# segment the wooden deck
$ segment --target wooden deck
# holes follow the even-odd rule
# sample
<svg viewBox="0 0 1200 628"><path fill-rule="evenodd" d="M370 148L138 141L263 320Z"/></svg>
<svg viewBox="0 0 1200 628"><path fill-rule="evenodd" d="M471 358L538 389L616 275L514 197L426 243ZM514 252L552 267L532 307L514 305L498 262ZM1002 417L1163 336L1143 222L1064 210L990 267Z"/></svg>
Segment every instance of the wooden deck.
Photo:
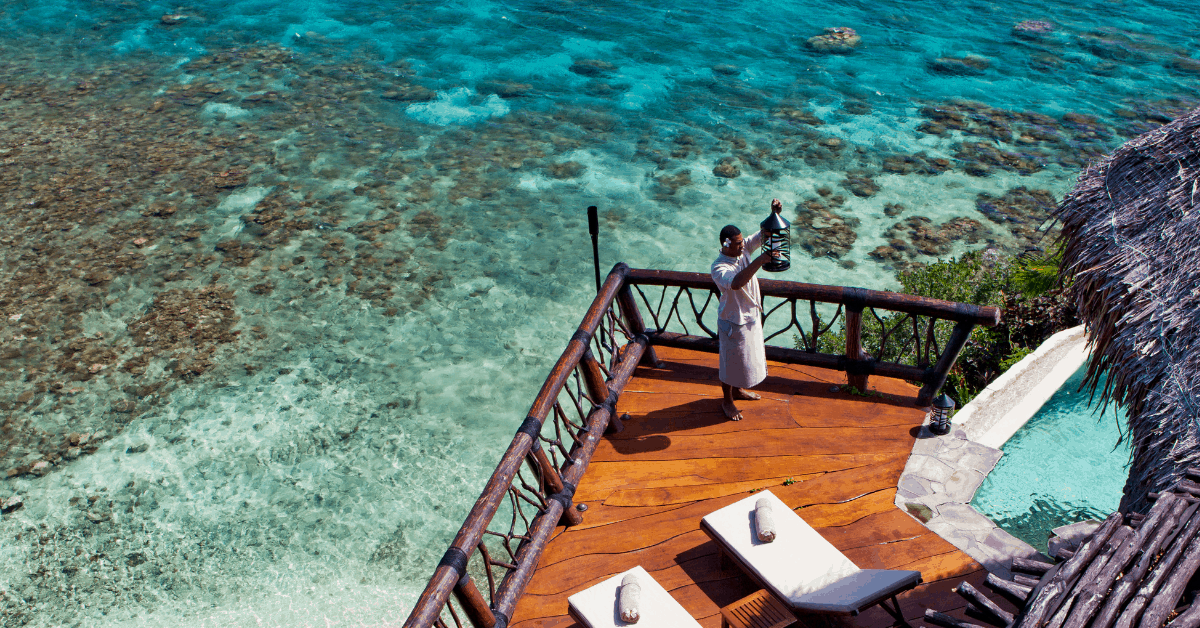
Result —
<svg viewBox="0 0 1200 628"><path fill-rule="evenodd" d="M576 493L576 502L588 504L582 525L556 530L510 624L516 627L568 627L577 625L567 614L567 596L640 563L705 627L720 627L719 609L753 592L757 587L735 567L719 568L716 545L698 528L701 517L758 489L769 488L861 568L919 569L926 583L900 598L905 615L915 622L928 606L961 618L966 603L950 590L964 578L982 590L985 573L982 566L894 506L895 488L925 413L912 405L918 389L902 381L873 377L870 388L881 396L867 398L829 392L832 386L844 384L846 376L835 371L770 363L768 380L755 389L764 399L740 404L745 420L731 423L721 415L716 355L658 347L663 369L639 368L619 400L618 411L630 414L624 431L602 441ZM873 628L891 625L891 619L879 608L835 623Z"/></svg>

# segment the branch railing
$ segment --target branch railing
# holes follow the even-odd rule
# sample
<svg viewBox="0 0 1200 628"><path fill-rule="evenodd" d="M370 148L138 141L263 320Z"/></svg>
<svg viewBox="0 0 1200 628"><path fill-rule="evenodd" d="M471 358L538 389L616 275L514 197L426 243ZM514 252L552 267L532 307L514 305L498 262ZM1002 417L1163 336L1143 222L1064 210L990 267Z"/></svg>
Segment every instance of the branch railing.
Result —
<svg viewBox="0 0 1200 628"><path fill-rule="evenodd" d="M943 384L975 325L995 326L999 321L999 309L883 291L761 279L759 283L763 301L763 325L768 359L847 372L848 384L865 392L870 374L922 382L916 403L926 407ZM719 292L709 274L636 269L630 270L627 281L648 313L647 334L651 344L714 352L718 350L717 334L707 320L715 321ZM771 342L791 331L792 346L780 346Z"/></svg>
<svg viewBox="0 0 1200 628"><path fill-rule="evenodd" d="M704 318L715 318L716 288L710 276L704 274L635 269L616 264L541 389L527 415L405 623L404 628L505 628L556 526L580 524L583 514L574 506L573 495L604 432L622 429L614 406L639 363L658 364L653 344L717 352L716 334ZM768 280L759 281L764 302L764 324L783 325L766 336L768 341L792 331L794 347L766 346L769 359L846 371L849 383L865 391L869 374L922 381L917 403L926 406L940 388L975 324L997 325L999 310L886 292ZM937 324L943 320L954 324L947 341L939 342ZM863 348L864 319L874 345L871 353ZM846 351L836 354L827 351L831 341ZM691 334L692 325L705 335Z"/></svg>

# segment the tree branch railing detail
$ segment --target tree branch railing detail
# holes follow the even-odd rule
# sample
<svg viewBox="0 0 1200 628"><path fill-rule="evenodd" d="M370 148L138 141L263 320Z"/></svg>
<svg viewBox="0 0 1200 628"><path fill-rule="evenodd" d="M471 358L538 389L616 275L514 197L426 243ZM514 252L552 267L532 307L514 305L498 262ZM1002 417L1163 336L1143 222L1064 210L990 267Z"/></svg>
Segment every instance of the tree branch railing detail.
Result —
<svg viewBox="0 0 1200 628"><path fill-rule="evenodd" d="M769 359L846 371L849 385L865 391L868 377L873 374L922 382L916 403L926 407L941 387L975 325L995 326L999 321L999 309L881 291L760 279L763 302L763 326ZM636 269L629 271L628 281L649 313L648 335L652 345L674 346L716 352L718 335L704 319L713 316L719 292L708 274ZM770 342L780 337L792 339L789 347ZM693 327L704 334L692 334Z"/></svg>
<svg viewBox="0 0 1200 628"><path fill-rule="evenodd" d="M407 628L505 628L556 526L580 524L583 514L574 506L573 495L604 432L622 429L615 410L617 399L640 363L658 364L653 345L674 346L716 352L716 334L704 321L707 314L715 317L716 289L709 275L636 269L616 264L542 387L529 412L403 626ZM767 346L768 358L846 371L849 383L865 391L868 374L923 381L917 403L927 405L941 385L975 324L994 325L1000 320L998 310L884 292L768 280L759 281L763 296L773 301L765 305L764 324L783 325L765 337L771 340L793 331L793 347ZM944 320L955 323L946 342L939 343L936 325ZM870 311L867 328L873 351L863 351L863 311ZM822 317L821 308L835 307L834 314Z"/></svg>

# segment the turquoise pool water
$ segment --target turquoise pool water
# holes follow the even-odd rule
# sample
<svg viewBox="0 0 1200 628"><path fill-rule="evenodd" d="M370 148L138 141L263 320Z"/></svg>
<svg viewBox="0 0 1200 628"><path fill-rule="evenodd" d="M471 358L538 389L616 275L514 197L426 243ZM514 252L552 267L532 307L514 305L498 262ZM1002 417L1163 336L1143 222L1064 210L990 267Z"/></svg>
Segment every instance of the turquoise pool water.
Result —
<svg viewBox="0 0 1200 628"><path fill-rule="evenodd" d="M972 505L1007 531L1044 552L1050 532L1055 527L1087 519L1102 519L1117 509L1128 474L1129 442L1120 439L1125 414L1112 405L1102 411L1086 391L1078 391L1087 369L1082 367L1002 448L1004 455L976 493Z"/></svg>
<svg viewBox="0 0 1200 628"><path fill-rule="evenodd" d="M1036 229L1087 160L1197 104L1200 19L1191 2L815 2L807 0L732 3L660 2L201 0L187 3L63 0L13 0L0 7L0 500L19 494L25 505L0 519L0 616L13 626L374 626L402 621L592 298L584 207L600 206L603 262L703 272L715 254L715 231L728 222L755 225L779 196L795 229L795 259L784 280L891 287L896 269L986 246L1015 252L1040 239ZM822 54L806 44L828 27L853 27L862 43L847 54Z"/></svg>

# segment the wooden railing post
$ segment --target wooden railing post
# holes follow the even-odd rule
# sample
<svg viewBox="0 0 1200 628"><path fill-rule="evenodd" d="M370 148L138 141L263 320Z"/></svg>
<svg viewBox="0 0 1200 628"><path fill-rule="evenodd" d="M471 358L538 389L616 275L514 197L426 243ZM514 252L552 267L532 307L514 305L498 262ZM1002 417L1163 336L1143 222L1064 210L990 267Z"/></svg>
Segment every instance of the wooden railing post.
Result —
<svg viewBox="0 0 1200 628"><path fill-rule="evenodd" d="M846 336L847 384L861 392L866 392L868 383L868 374L860 371L857 364L867 357L862 349L862 307L847 305L845 313L846 319Z"/></svg>
<svg viewBox="0 0 1200 628"><path fill-rule="evenodd" d="M553 464L539 443L535 441L534 447L530 451L529 460L530 464L539 475L543 482L542 490L547 496L560 494L564 494L564 484L560 472ZM568 526L577 525L583 521L583 514L572 507L566 507L563 512L562 523Z"/></svg>
<svg viewBox="0 0 1200 628"><path fill-rule="evenodd" d="M603 371L599 363L589 349L580 360L580 364L583 369L585 384L588 390L588 395L596 405L604 404L611 395L611 391L605 380ZM623 425L614 413L607 428L605 433L618 433L623 431Z"/></svg>
<svg viewBox="0 0 1200 628"><path fill-rule="evenodd" d="M944 386L949 371L964 347L975 324L969 321L960 321L953 329L947 344L936 364L926 372L923 385L918 394L916 405L921 406L929 406L932 402L934 395Z"/></svg>
<svg viewBox="0 0 1200 628"><path fill-rule="evenodd" d="M618 304L629 330L635 337L646 333L645 324L632 293L629 280L626 278L617 296ZM647 345L641 364L657 368L660 363L653 347Z"/></svg>
<svg viewBox="0 0 1200 628"><path fill-rule="evenodd" d="M472 624L477 628L494 628L497 623L497 618L470 576L464 573L456 584L453 593Z"/></svg>

